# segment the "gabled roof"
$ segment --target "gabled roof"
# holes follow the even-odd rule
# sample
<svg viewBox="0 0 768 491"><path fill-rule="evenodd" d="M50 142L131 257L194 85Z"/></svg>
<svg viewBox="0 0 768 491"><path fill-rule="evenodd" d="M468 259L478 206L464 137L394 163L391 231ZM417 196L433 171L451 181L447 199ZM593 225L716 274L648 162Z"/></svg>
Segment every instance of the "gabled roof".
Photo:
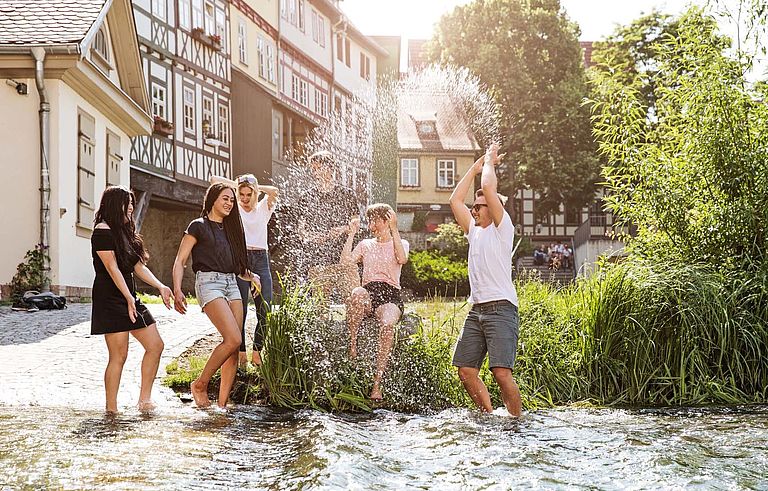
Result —
<svg viewBox="0 0 768 491"><path fill-rule="evenodd" d="M0 45L46 45L79 44L87 35L92 26L100 17L109 1L101 0L36 0L32 1L10 0L0 0Z"/></svg>
<svg viewBox="0 0 768 491"><path fill-rule="evenodd" d="M398 98L398 114L397 129L398 145L401 150L424 151L454 151L473 152L481 150L472 132L465 113L460 104L444 93L417 93L401 94ZM428 132L420 131L419 122L435 125L436 134L427 128Z"/></svg>

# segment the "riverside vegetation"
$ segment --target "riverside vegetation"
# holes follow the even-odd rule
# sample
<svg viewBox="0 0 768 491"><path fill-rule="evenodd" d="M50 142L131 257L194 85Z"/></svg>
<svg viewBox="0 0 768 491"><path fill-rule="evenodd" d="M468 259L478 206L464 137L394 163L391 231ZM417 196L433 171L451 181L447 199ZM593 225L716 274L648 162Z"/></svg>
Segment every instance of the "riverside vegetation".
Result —
<svg viewBox="0 0 768 491"><path fill-rule="evenodd" d="M768 402L768 202L768 112L766 84L746 82L752 59L742 47L732 51L712 15L695 7L675 18L670 32L635 33L654 23L642 23L619 29L611 43L596 46L589 75L593 131L602 154L607 206L624 231L631 226L637 233L626 237L626 253L620 263L605 262L590 276L559 290L534 278L518 279L520 335L515 373L527 409L574 403L615 406L690 406ZM370 410L366 395L372 375L370 357L362 356L355 364L346 360L347 336L343 321L323 320L305 287L288 287L280 307L268 320L266 354L257 387L244 398L290 408L312 407L327 410ZM440 409L449 406L471 406L451 365L451 349L467 307L435 299L417 307L431 312L414 324L412 335L401 330L384 386L385 406L400 411ZM458 272L438 265L444 259L426 255L414 263L411 273L419 282L441 270L444 280L458 282ZM757 8L750 10L751 33L766 32L768 12ZM624 39L644 39L642 49L614 52ZM498 393L492 393L495 405L502 405ZM759 49L761 39L751 39Z"/></svg>

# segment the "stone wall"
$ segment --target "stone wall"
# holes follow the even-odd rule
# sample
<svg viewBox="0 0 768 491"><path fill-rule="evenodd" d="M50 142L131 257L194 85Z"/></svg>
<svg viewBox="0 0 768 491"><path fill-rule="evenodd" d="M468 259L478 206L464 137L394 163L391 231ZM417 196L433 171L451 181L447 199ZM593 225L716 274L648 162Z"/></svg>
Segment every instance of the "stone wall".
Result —
<svg viewBox="0 0 768 491"><path fill-rule="evenodd" d="M429 247L429 242L437 236L433 233L423 232L402 232L401 230L400 234L401 238L407 240L409 244L411 250L427 250Z"/></svg>
<svg viewBox="0 0 768 491"><path fill-rule="evenodd" d="M142 225L141 234L144 239L145 246L148 250L150 255L148 266L160 281L172 288L172 267L184 231L191 220L199 217L199 211L186 210L182 211L163 209L150 205ZM194 295L194 275L191 269L191 258L187 264L182 284L183 292ZM137 290L155 294L156 290L137 279Z"/></svg>

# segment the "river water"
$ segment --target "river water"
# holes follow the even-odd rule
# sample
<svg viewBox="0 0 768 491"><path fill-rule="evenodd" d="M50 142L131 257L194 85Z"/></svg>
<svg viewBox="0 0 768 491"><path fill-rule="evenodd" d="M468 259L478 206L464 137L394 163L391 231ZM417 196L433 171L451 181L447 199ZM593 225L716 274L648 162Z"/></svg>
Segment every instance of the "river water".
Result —
<svg viewBox="0 0 768 491"><path fill-rule="evenodd" d="M333 415L310 411L286 412L255 406L236 406L226 414L177 406L162 408L153 416L126 413L109 420L101 412L72 409L29 407L0 407L0 489L168 489L608 489L768 489L768 406L733 409L633 410L565 408L532 412L517 421L499 414L486 415L464 409L454 409L428 415L402 414L379 410L369 415Z"/></svg>

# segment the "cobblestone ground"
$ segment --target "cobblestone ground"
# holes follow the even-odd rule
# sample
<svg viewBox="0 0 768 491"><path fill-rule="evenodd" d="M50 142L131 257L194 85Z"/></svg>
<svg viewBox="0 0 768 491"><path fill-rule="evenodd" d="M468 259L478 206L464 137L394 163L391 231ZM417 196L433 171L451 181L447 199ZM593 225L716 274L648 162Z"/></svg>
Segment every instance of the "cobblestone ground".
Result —
<svg viewBox="0 0 768 491"><path fill-rule="evenodd" d="M0 405L23 405L60 406L95 409L104 408L103 372L107 363L108 355L103 336L90 336L91 304L71 304L67 309L60 311L14 312L7 308L0 309ZM198 339L216 330L196 305L190 305L187 314L183 316L160 305L147 305L156 320L165 347L152 397L160 406L181 404L171 391L159 383L165 372L165 366ZM140 366L144 349L131 335L128 356L123 372L117 403L121 408L135 406L139 394Z"/></svg>

